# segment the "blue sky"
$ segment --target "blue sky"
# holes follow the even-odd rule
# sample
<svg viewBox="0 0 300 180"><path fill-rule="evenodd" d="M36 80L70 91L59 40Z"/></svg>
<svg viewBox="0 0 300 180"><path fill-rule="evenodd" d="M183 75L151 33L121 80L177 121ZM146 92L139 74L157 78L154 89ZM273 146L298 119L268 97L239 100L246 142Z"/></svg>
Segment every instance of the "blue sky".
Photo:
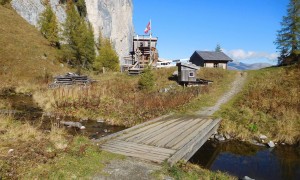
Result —
<svg viewBox="0 0 300 180"><path fill-rule="evenodd" d="M134 15L133 20L136 34L144 34L144 30L149 20L152 19L152 35L158 37L158 47L160 58L170 59L189 58L195 50L214 50L217 44L220 44L225 53L237 61L248 63L263 62L274 64L276 63L277 50L274 44L276 37L276 32L281 28L280 25L283 16L286 15L286 10L289 0L147 0L133 0L134 8Z"/></svg>

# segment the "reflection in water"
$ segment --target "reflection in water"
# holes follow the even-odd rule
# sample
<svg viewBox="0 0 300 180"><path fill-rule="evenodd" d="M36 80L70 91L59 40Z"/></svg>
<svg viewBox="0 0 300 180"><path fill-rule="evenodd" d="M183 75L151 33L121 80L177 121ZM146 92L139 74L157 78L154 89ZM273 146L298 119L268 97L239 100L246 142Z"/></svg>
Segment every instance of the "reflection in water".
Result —
<svg viewBox="0 0 300 180"><path fill-rule="evenodd" d="M190 159L190 162L197 164L204 167L215 171L218 170L240 177L248 176L252 178L259 179L300 179L300 149L296 147L286 146L278 146L274 149L252 145L246 143L236 142L230 142L220 143L208 141L207 143L203 145L199 151Z"/></svg>

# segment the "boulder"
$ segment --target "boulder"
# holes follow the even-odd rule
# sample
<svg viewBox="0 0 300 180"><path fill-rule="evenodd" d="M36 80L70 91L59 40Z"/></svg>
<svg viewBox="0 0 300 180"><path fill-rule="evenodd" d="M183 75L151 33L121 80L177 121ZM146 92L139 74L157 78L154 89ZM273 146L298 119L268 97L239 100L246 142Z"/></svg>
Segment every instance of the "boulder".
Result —
<svg viewBox="0 0 300 180"><path fill-rule="evenodd" d="M259 139L263 140L267 139L267 136L262 134L260 134L259 137Z"/></svg>
<svg viewBox="0 0 300 180"><path fill-rule="evenodd" d="M217 139L219 141L225 141L225 140L224 136L220 134L217 134L214 136L216 140Z"/></svg>
<svg viewBox="0 0 300 180"><path fill-rule="evenodd" d="M244 180L256 180L254 179L253 179L247 176L245 176L241 179Z"/></svg>
<svg viewBox="0 0 300 180"><path fill-rule="evenodd" d="M270 141L267 143L270 148L271 148L275 147L275 145L273 141Z"/></svg>
<svg viewBox="0 0 300 180"><path fill-rule="evenodd" d="M227 140L231 139L231 136L227 133L224 134L224 135Z"/></svg>

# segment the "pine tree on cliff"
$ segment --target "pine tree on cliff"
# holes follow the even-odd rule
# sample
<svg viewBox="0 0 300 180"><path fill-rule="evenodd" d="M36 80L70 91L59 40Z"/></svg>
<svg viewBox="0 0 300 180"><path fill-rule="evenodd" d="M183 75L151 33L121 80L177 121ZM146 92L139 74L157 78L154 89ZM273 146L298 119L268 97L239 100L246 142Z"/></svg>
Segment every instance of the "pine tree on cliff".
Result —
<svg viewBox="0 0 300 180"><path fill-rule="evenodd" d="M68 53L72 55L70 58L69 62L73 65L77 66L79 70L81 67L86 68L90 68L93 63L95 59L95 45L93 31L91 25L84 20L79 14L77 10L75 8L74 4L70 1L67 6L68 6L67 11L67 17L66 21L64 25L64 35L68 44Z"/></svg>
<svg viewBox="0 0 300 180"><path fill-rule="evenodd" d="M282 21L281 24L282 28L277 32L277 38L275 42L280 53L280 57L278 59L278 63L279 65L290 64L297 61L299 62L298 58L300 54L300 18L299 14L300 12L300 0L290 0L290 2L287 8L287 16L284 16Z"/></svg>
<svg viewBox="0 0 300 180"><path fill-rule="evenodd" d="M99 36L97 47L99 54L95 61L94 65L94 69L98 71L102 71L103 67L108 70L116 72L117 70L118 72L120 68L118 55L117 54L112 45L109 39L107 38L102 37L102 33L100 31Z"/></svg>
<svg viewBox="0 0 300 180"><path fill-rule="evenodd" d="M43 36L50 41L50 44L59 48L60 46L59 39L60 41L59 34L59 29L56 16L52 10L50 5L47 5L45 10L41 15L39 21L40 30Z"/></svg>

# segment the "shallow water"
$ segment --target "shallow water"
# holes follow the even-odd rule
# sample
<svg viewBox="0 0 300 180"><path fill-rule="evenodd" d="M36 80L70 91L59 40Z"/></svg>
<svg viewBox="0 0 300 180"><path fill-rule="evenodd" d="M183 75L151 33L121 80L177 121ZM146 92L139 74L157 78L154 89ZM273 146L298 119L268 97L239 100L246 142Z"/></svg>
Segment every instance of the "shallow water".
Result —
<svg viewBox="0 0 300 180"><path fill-rule="evenodd" d="M300 180L300 147L292 146L277 146L274 148L261 147L245 143L230 141L232 142L216 143L218 142L207 141L200 149L190 160L190 162L197 164L205 168L215 171L219 170L241 178L247 176L255 179L290 180L296 179Z"/></svg>

